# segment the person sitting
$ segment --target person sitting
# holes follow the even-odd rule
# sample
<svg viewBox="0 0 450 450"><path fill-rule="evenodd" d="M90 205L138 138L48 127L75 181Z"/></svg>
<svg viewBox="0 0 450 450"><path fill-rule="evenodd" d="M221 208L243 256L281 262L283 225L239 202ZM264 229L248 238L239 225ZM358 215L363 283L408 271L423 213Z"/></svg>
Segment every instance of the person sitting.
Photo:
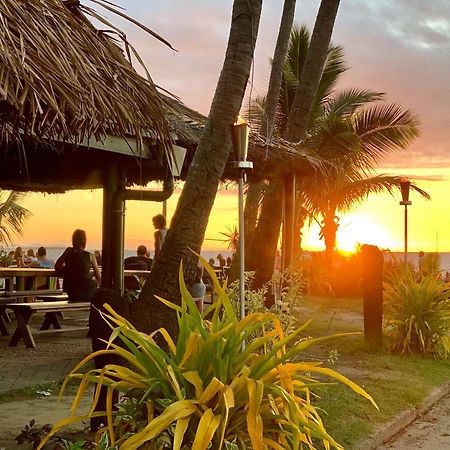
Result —
<svg viewBox="0 0 450 450"><path fill-rule="evenodd" d="M95 250L94 253L95 259L96 257L97 265L100 266L102 265L102 256L100 251L99 250Z"/></svg>
<svg viewBox="0 0 450 450"><path fill-rule="evenodd" d="M45 247L41 246L37 251L36 256L36 261L34 261L29 265L32 267L50 269L54 267L54 261L47 258L47 253ZM42 277L38 276L40 277L35 277L34 284L36 289L48 289L56 287L57 283L57 279L53 277Z"/></svg>
<svg viewBox="0 0 450 450"><path fill-rule="evenodd" d="M84 230L76 229L72 236L72 247L68 247L55 263L55 269L63 273L63 291L67 293L69 302L90 302L101 280L100 272L94 255L85 250L87 238ZM92 278L90 270L93 269L95 279Z"/></svg>
<svg viewBox="0 0 450 450"><path fill-rule="evenodd" d="M24 258L23 261L24 266L28 267L29 266L32 264L37 262L37 259L35 253L33 249L28 249Z"/></svg>
<svg viewBox="0 0 450 450"><path fill-rule="evenodd" d="M38 248L36 255L36 261L35 261L31 263L31 267L37 267L51 269L54 265L54 261L47 258L47 252L45 247L42 246Z"/></svg>
<svg viewBox="0 0 450 450"><path fill-rule="evenodd" d="M217 260L218 258L220 268L223 269L224 266L225 268L226 262L226 261L222 254L220 252L217 256Z"/></svg>
<svg viewBox="0 0 450 450"><path fill-rule="evenodd" d="M149 253L145 245L138 245L136 252L136 256L130 256L124 260L124 268L128 270L151 270L152 263L152 259L149 257Z"/></svg>
<svg viewBox="0 0 450 450"><path fill-rule="evenodd" d="M24 259L23 257L24 253L22 247L21 248L20 246L15 249L13 258L14 262L14 265L17 267L23 267L24 265Z"/></svg>
<svg viewBox="0 0 450 450"><path fill-rule="evenodd" d="M147 255L149 254L146 245L139 245L136 252L138 256L133 256L129 257L124 260L124 270L139 270L150 271L152 267L152 259ZM131 300L134 300L138 295L141 289L141 284L138 277L134 276L127 276L124 283L126 291L127 291Z"/></svg>

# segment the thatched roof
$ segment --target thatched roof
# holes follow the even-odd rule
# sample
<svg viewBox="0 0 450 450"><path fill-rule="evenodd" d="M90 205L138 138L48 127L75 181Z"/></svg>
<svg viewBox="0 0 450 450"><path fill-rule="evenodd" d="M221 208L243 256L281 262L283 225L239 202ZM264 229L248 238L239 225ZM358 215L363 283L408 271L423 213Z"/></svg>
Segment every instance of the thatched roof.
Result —
<svg viewBox="0 0 450 450"><path fill-rule="evenodd" d="M248 174L252 178L261 179L279 177L290 172L295 172L300 175L322 167L323 160L315 155L305 152L302 148L301 143L292 143L279 138L273 138L269 141L257 132L251 129L248 155L248 159L253 162L255 168ZM182 178L186 176L189 165L194 155L195 149L201 138L207 117L183 104L180 100L161 95L162 100L165 104L166 116L172 129L176 133L177 137L188 150ZM225 169L222 179L227 180L237 179L238 173L232 166L234 155L230 146L229 163Z"/></svg>
<svg viewBox="0 0 450 450"><path fill-rule="evenodd" d="M168 130L157 93L152 82L137 74L116 42L111 36L111 30L104 32L95 29L82 12L93 12L73 0L0 0L0 122L1 138L3 142L14 140L24 135L42 139L91 138L101 139L107 134L118 136L140 136L144 130L152 130L154 137L163 142L168 141ZM131 53L132 49L125 41L125 49Z"/></svg>
<svg viewBox="0 0 450 450"><path fill-rule="evenodd" d="M157 92L149 76L146 80L136 72L130 62L132 53L140 60L122 33L111 27L106 31L96 30L87 18L86 14L104 21L96 12L80 4L78 0L0 0L0 188L7 189L59 192L77 188L94 188L102 186L104 170L111 165L118 166L125 171L129 183L144 184L152 180L164 180L170 155L167 151L173 141L188 149L183 178L203 132L206 117L184 105L180 101ZM306 167L310 169L311 161L295 146L283 143L271 143L267 146L257 135L253 135L249 156L255 165L254 174L262 176L276 176L284 171ZM227 168L223 179L235 178L236 170ZM111 4L105 0L94 0L111 10Z"/></svg>

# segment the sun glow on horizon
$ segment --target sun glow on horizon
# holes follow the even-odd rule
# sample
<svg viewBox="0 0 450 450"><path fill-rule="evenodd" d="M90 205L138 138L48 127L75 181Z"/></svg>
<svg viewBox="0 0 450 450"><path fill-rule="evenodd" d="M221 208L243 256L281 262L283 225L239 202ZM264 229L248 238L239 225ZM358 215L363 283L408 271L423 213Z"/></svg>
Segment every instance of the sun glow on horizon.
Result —
<svg viewBox="0 0 450 450"><path fill-rule="evenodd" d="M393 248L397 246L397 242L393 237L390 232L380 225L374 222L366 215L355 213L349 213L341 223L337 235L337 249L347 252L352 252L356 251L358 245L365 244L375 245L381 248Z"/></svg>

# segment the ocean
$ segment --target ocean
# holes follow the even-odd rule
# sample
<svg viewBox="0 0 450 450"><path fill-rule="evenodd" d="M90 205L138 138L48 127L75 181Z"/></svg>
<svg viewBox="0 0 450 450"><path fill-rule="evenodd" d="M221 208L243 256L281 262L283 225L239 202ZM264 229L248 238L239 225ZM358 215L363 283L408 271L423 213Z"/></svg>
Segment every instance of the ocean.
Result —
<svg viewBox="0 0 450 450"><path fill-rule="evenodd" d="M232 254L230 251L216 250L212 250L208 251L202 251L201 254L207 261L211 258L215 259L217 265L218 263L217 256L220 252L224 256L225 260L229 255L231 258ZM46 247L47 253L47 258L55 261L64 251L66 247ZM136 255L136 249L124 249L124 258ZM30 248L25 246L21 248L26 252ZM92 253L93 253L94 249L86 249ZM35 252L37 251L37 248L34 248ZM6 249L8 251L15 249ZM152 251L151 257L154 256Z"/></svg>
<svg viewBox="0 0 450 450"><path fill-rule="evenodd" d="M217 256L221 252L225 259L233 254L229 251L215 250L210 250L202 251L201 254L207 261L211 258L215 259L215 260L218 265ZM450 252L439 252L441 270L450 272ZM65 249L65 247L47 247L47 258L55 260L61 255ZM416 267L418 266L418 256L419 252L409 252L408 255L407 260ZM135 255L136 253L135 249L124 249L124 256L126 257ZM391 252L394 257L403 262L404 252ZM27 247L23 247L25 251L29 248ZM87 249L92 252L93 252L93 249Z"/></svg>

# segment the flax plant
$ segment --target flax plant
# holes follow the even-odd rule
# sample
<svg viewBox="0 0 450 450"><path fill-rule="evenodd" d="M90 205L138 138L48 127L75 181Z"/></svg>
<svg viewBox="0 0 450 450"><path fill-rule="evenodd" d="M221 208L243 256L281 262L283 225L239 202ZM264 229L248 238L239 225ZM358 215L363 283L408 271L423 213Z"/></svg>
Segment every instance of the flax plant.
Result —
<svg viewBox="0 0 450 450"><path fill-rule="evenodd" d="M385 329L388 340L389 348L393 351L405 354L421 353L425 355L430 355L439 359L447 359L450 353L450 283L443 282L439 274L422 275L418 276L409 268L405 271L398 269L389 274L384 284L385 313L386 319Z"/></svg>
<svg viewBox="0 0 450 450"><path fill-rule="evenodd" d="M123 450L148 449L255 449L314 449L318 444L326 448L342 448L327 432L318 411L312 403L311 386L318 385L324 376L340 381L376 405L371 396L350 380L317 362L301 362L297 359L303 350L334 337L299 339L305 325L285 335L275 315L269 312L251 313L241 320L237 317L226 292L226 287L221 285L206 261L202 259L205 269L210 273L218 299L202 316L187 289L180 268L179 279L182 296L181 306L160 298L164 304L177 311L179 327L179 335L175 342L163 328L149 335L140 332L107 305L105 318L114 328L107 349L88 356L75 367L63 384L62 391L70 379L80 379L80 385L72 406L71 416L55 424L50 434L69 424L99 413L93 413L100 385L108 387L107 426L97 434L97 441L107 431L111 447ZM113 410L112 395L115 390L137 402L145 413L143 424L135 420L133 428L120 422L124 416ZM101 370L90 370L84 373L79 370L97 355L109 353L120 356L126 361L126 365L108 365ZM88 416L77 416L77 407L89 383L97 385L93 405ZM155 334L160 334L167 344L167 351L156 344ZM122 341L121 345L116 344L118 338Z"/></svg>

